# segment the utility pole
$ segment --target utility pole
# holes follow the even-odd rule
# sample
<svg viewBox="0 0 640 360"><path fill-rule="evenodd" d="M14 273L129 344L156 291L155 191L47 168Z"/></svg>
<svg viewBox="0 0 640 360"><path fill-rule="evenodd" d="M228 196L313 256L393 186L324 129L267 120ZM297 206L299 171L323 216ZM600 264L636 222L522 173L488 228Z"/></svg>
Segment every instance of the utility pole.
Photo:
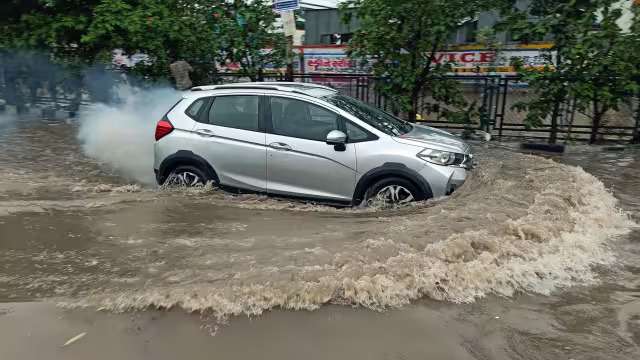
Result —
<svg viewBox="0 0 640 360"><path fill-rule="evenodd" d="M293 62L294 57L293 56L294 37L292 36L287 36L287 57L286 76L286 80L290 82L293 82L294 69Z"/></svg>
<svg viewBox="0 0 640 360"><path fill-rule="evenodd" d="M281 13L281 17L283 24L284 33L286 37L286 63L286 81L293 81L294 69L293 63L294 61L293 51L294 45L294 36L296 31L296 27L295 16L294 11L286 11Z"/></svg>

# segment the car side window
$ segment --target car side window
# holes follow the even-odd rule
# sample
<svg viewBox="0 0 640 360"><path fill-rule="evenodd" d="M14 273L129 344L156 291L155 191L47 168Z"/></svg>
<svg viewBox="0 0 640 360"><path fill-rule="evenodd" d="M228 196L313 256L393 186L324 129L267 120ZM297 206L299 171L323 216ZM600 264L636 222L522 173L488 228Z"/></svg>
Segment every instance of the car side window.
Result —
<svg viewBox="0 0 640 360"><path fill-rule="evenodd" d="M346 133L348 137L348 142L352 143L373 140L376 138L375 135L371 134L357 125L349 121L345 121L345 125Z"/></svg>
<svg viewBox="0 0 640 360"><path fill-rule="evenodd" d="M271 97L271 105L272 133L279 135L293 137L324 142L328 133L339 128L338 123L339 116L337 114L310 103L303 101L294 99L278 97Z"/></svg>
<svg viewBox="0 0 640 360"><path fill-rule="evenodd" d="M209 98L200 98L195 101L189 106L185 112L188 116L195 120L199 120L198 116L200 111L206 103L208 99Z"/></svg>
<svg viewBox="0 0 640 360"><path fill-rule="evenodd" d="M253 131L259 131L259 97L251 95L233 95L231 96L219 96L214 99L208 115L209 124L219 126L239 129Z"/></svg>

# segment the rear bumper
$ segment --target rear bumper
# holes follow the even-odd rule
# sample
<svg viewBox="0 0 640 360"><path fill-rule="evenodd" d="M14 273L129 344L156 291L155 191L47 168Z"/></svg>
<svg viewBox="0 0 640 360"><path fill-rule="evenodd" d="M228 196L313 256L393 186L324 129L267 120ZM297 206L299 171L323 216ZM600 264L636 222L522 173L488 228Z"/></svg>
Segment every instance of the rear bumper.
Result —
<svg viewBox="0 0 640 360"><path fill-rule="evenodd" d="M161 185L163 181L163 179L161 179L160 174L158 169L154 169L154 172L157 184Z"/></svg>

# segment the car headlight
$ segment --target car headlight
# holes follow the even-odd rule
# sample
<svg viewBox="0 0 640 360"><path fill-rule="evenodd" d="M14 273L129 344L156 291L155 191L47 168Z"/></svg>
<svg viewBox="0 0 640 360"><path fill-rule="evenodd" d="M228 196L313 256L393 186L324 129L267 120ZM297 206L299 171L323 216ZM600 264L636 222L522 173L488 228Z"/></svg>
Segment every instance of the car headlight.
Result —
<svg viewBox="0 0 640 360"><path fill-rule="evenodd" d="M439 165L453 165L456 161L456 154L450 152L430 149L426 149L421 152L417 154L418 157L426 161Z"/></svg>

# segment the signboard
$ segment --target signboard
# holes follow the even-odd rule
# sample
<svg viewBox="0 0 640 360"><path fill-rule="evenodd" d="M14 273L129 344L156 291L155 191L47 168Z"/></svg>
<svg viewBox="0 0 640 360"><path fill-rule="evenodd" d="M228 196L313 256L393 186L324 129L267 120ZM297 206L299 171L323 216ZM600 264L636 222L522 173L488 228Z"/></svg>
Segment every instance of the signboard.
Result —
<svg viewBox="0 0 640 360"><path fill-rule="evenodd" d="M131 55L126 54L122 49L116 49L112 51L112 65L118 68L129 68L134 67L137 63L142 63L146 65L151 65L151 60L149 56L145 54L140 53L136 53Z"/></svg>
<svg viewBox="0 0 640 360"><path fill-rule="evenodd" d="M241 71L241 64L237 63L227 62L225 63L219 63L215 66L220 73L233 73ZM285 73L287 69L286 70L286 66L278 67L272 64L265 64L263 70L267 73ZM300 72L300 64L298 60L300 51L294 47L293 52L295 54L294 59L294 72ZM274 49L267 48L259 51L265 55L269 54Z"/></svg>
<svg viewBox="0 0 640 360"><path fill-rule="evenodd" d="M273 5L273 10L277 12L284 12L296 10L300 8L300 5L299 0L274 0Z"/></svg>
<svg viewBox="0 0 640 360"><path fill-rule="evenodd" d="M494 51L481 50L439 51L434 59L434 63L452 63L453 72L471 75L476 74L515 75L515 69L510 65L513 59L518 58L526 68L542 68L548 65L553 66L556 55L547 50L525 49L511 49L501 51L496 55ZM347 56L347 46L303 46L294 48L294 69L295 73L315 74L356 75L372 73L373 59L352 59ZM235 72L240 70L240 64L227 63L218 65L218 71L223 72ZM270 72L285 72L286 68L279 68L268 64L263 70ZM272 49L263 49L262 53L268 53ZM548 61L551 54L551 62Z"/></svg>
<svg viewBox="0 0 640 360"><path fill-rule="evenodd" d="M511 75L515 74L515 70L511 65L513 59L518 58L526 68L542 68L546 65L552 65L556 55L551 53L551 63L549 59L549 52L542 50L522 49L511 49L497 52L483 50L453 51L445 51L437 53L433 63L452 63L453 72L472 74L476 73L485 74ZM303 47L304 59L304 72L310 74L369 74L374 60L355 60L348 58L345 47Z"/></svg>
<svg viewBox="0 0 640 360"><path fill-rule="evenodd" d="M438 64L445 63L452 63L452 68L455 73L489 73L510 75L515 73L515 69L511 65L514 59L518 59L525 67L532 68L542 68L547 65L554 66L555 54L547 51L535 50L521 50L513 49L496 52L484 50L454 51L437 52L434 62Z"/></svg>
<svg viewBox="0 0 640 360"><path fill-rule="evenodd" d="M303 60L304 72L310 74L367 74L371 72L371 61L357 61L349 58L346 53L346 48L341 47L337 48L307 48L305 47L303 51Z"/></svg>

